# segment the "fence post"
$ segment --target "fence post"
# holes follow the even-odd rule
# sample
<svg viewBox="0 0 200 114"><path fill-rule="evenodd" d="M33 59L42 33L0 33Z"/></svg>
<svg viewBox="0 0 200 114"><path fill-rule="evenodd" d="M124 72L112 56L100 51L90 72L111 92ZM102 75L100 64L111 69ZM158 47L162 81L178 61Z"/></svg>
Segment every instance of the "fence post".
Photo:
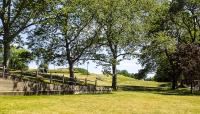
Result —
<svg viewBox="0 0 200 114"><path fill-rule="evenodd" d="M87 85L87 78L85 78L85 85Z"/></svg>
<svg viewBox="0 0 200 114"><path fill-rule="evenodd" d="M198 80L198 88L200 92L200 80Z"/></svg>
<svg viewBox="0 0 200 114"><path fill-rule="evenodd" d="M97 80L95 80L95 89L96 91L97 84Z"/></svg>
<svg viewBox="0 0 200 114"><path fill-rule="evenodd" d="M21 69L21 78L23 75L23 71Z"/></svg>
<svg viewBox="0 0 200 114"><path fill-rule="evenodd" d="M38 90L39 88L37 82L36 84L36 95L38 95Z"/></svg>
<svg viewBox="0 0 200 114"><path fill-rule="evenodd" d="M52 74L50 72L50 83L52 83Z"/></svg>
<svg viewBox="0 0 200 114"><path fill-rule="evenodd" d="M65 83L65 79L64 78L65 78L63 73L63 84Z"/></svg>
<svg viewBox="0 0 200 114"><path fill-rule="evenodd" d="M38 77L38 69L36 72L36 77Z"/></svg>
<svg viewBox="0 0 200 114"><path fill-rule="evenodd" d="M3 66L3 70L2 75L4 79L5 76L5 66Z"/></svg>

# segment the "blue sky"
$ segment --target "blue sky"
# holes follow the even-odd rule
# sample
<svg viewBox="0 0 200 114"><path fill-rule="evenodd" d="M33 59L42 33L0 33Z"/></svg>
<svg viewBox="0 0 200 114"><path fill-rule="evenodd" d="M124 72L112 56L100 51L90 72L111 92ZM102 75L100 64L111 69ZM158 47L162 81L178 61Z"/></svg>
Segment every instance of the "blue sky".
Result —
<svg viewBox="0 0 200 114"><path fill-rule="evenodd" d="M139 65L137 59L133 59L131 60L125 60L121 62L120 63L117 67L118 70L126 70L130 73L137 73L139 69L143 69L142 68L140 64ZM98 74L102 74L102 67L100 66L97 67L95 63L93 62L89 62L88 67L89 72L92 73ZM49 69L64 68L67 68L67 66L58 66L51 65L50 64ZM35 62L33 62L29 64L29 68L37 68L37 66ZM87 69L87 63L86 63L82 65L74 66L77 67ZM148 74L148 77L150 77L154 76L154 73L150 73L152 74Z"/></svg>
<svg viewBox="0 0 200 114"><path fill-rule="evenodd" d="M137 73L139 69L143 68L141 67L142 66L137 63L137 59L134 59L130 60L125 60L121 62L120 63L117 67L118 70L126 70L131 73ZM99 74L103 73L100 71L102 71L102 67L101 66L97 66L94 62L90 61L88 65L88 68L89 72ZM52 69L61 68L65 68L68 66L58 66L50 65L49 68ZM37 66L35 62L32 62L29 64L29 68L37 68ZM87 69L87 63L86 63L82 65L77 65L74 67L78 67Z"/></svg>

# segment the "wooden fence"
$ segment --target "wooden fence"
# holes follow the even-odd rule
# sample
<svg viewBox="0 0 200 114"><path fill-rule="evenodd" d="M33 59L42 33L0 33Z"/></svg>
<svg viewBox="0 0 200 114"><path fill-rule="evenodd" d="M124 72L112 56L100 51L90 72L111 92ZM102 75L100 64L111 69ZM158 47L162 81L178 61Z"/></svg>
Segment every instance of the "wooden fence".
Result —
<svg viewBox="0 0 200 114"><path fill-rule="evenodd" d="M13 82L13 90L18 90L16 91L9 92L13 95L19 95L17 94L24 95L41 95L64 94L88 94L111 93L112 91L113 90L109 87L103 86L98 86L97 84L97 80L94 81L85 79L76 80L72 79L67 79L64 75L59 77L59 79L54 79L55 76L54 76L50 74L50 78L46 78L41 76L44 74L38 74L40 73L36 72L35 79L36 80L30 79L34 77L32 76L23 76L23 74L21 74L21 76L14 75L10 75L5 73L5 67L3 67L2 77L3 79L12 80ZM39 80L37 80L41 78L43 79L41 80L48 80L48 82L46 82ZM87 84L89 83L95 83L93 84ZM84 84L79 84L82 83ZM7 94L9 93L4 93Z"/></svg>

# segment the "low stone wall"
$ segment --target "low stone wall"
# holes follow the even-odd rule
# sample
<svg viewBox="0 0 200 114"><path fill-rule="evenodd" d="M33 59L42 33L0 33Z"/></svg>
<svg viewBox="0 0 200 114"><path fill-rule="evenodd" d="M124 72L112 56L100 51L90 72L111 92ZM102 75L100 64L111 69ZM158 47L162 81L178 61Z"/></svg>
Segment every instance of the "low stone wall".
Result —
<svg viewBox="0 0 200 114"><path fill-rule="evenodd" d="M94 94L111 93L112 91L113 90L109 87L99 86L99 87L94 85L90 85L84 86L80 85L76 85L58 84L51 84L39 82L26 81L22 80L15 79L15 80L4 79L0 79L0 95L45 95L62 94Z"/></svg>
<svg viewBox="0 0 200 114"><path fill-rule="evenodd" d="M109 87L107 87L101 86L97 87L90 85L88 86L75 86L74 93L75 94L98 94L107 93L111 93L112 91L113 90Z"/></svg>

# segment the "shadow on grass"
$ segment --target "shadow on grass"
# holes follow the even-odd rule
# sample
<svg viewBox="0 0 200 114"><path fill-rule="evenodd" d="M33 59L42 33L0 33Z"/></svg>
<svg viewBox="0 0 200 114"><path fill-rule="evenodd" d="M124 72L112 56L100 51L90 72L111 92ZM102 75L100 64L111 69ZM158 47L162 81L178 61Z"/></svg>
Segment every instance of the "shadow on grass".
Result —
<svg viewBox="0 0 200 114"><path fill-rule="evenodd" d="M169 87L167 88L171 87L171 83L163 83L165 84L160 84L159 87Z"/></svg>
<svg viewBox="0 0 200 114"><path fill-rule="evenodd" d="M176 90L172 90L170 89L168 84L164 84L162 85L158 86L160 87L154 87L138 86L129 86L123 85L125 86L120 86L120 90L127 91L144 92L148 92L156 94L167 95L176 95L185 96L189 96L200 95L199 92L194 93L192 94L190 93L190 89L186 88L180 88Z"/></svg>

